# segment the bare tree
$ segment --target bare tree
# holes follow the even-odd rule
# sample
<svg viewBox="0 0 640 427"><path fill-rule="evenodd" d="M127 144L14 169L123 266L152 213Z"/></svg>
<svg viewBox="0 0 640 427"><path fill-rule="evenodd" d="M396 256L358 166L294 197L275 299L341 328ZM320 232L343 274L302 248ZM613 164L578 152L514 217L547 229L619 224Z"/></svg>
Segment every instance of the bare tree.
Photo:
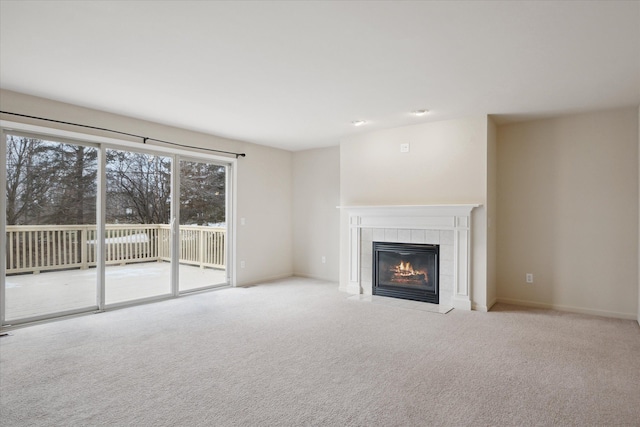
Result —
<svg viewBox="0 0 640 427"><path fill-rule="evenodd" d="M107 208L107 221L130 223L157 224L168 223L170 218L171 174L171 158L116 150L108 150L107 155L107 194L109 202Z"/></svg>

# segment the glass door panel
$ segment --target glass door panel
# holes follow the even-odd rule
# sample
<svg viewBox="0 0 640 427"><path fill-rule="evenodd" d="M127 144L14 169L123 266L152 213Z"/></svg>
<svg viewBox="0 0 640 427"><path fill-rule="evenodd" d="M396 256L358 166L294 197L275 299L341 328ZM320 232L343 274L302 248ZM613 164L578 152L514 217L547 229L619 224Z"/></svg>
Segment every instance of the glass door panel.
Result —
<svg viewBox="0 0 640 427"><path fill-rule="evenodd" d="M97 148L25 136L9 134L6 138L6 232L5 321L48 317L55 314L80 311L97 307L97 280L95 257L96 211L97 165Z"/></svg>
<svg viewBox="0 0 640 427"><path fill-rule="evenodd" d="M105 304L120 303L171 294L171 208L171 157L109 149L106 152L106 204L105 245Z"/></svg>
<svg viewBox="0 0 640 427"><path fill-rule="evenodd" d="M193 161L180 160L180 214L179 291L189 291L227 283L226 266L226 240L227 236L226 221L226 167L216 164Z"/></svg>

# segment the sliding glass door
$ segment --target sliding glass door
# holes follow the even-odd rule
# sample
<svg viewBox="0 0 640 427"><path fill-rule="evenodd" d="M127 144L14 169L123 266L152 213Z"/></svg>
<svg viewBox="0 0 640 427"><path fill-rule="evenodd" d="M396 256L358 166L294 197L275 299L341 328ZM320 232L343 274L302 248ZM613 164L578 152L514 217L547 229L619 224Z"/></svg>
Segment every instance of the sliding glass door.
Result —
<svg viewBox="0 0 640 427"><path fill-rule="evenodd" d="M11 131L3 133L5 141L0 147L0 158L4 157L4 164L0 164L0 194L4 200L0 216L3 229L0 235L7 252L0 261L0 324L15 324L174 296L184 293L229 284L227 270L230 163L218 163L195 157L184 158L174 153L129 150L118 146L106 146Z"/></svg>
<svg viewBox="0 0 640 427"><path fill-rule="evenodd" d="M5 214L6 218L6 244L4 302L5 318L7 322L23 319L39 319L55 313L68 313L97 307L95 256L96 222L97 148L81 144L17 134L5 134L6 176Z"/></svg>
<svg viewBox="0 0 640 427"><path fill-rule="evenodd" d="M107 305L126 302L171 294L171 175L172 157L112 149L107 149L106 154L106 172L105 277L105 301Z"/></svg>
<svg viewBox="0 0 640 427"><path fill-rule="evenodd" d="M192 160L180 160L180 181L179 280L179 288L181 292L194 290L227 283L226 266L226 238L227 234L226 205L227 172L226 167L222 165Z"/></svg>

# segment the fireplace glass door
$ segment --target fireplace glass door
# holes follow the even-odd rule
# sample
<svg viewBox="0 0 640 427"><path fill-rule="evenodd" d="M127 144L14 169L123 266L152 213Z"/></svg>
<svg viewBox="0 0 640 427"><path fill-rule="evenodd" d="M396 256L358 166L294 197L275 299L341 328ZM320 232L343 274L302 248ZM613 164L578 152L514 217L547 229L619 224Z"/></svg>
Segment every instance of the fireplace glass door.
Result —
<svg viewBox="0 0 640 427"><path fill-rule="evenodd" d="M412 244L379 242L373 242L373 294L434 303L439 303L438 295L439 291L438 281L439 245Z"/></svg>

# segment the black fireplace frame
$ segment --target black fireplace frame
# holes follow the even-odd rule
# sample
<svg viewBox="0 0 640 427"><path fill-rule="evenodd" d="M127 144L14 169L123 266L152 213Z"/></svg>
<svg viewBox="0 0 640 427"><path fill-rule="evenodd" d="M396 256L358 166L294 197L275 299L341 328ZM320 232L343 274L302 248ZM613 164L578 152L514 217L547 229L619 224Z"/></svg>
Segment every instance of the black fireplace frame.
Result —
<svg viewBox="0 0 640 427"><path fill-rule="evenodd" d="M373 242L372 251L373 252L372 277L372 291L373 295L384 296L439 304L439 245L385 242ZM435 273L433 276L436 280L434 292L422 289L418 289L397 285L379 284L378 275L378 265L379 257L381 252L388 252L401 253L406 251L416 254L426 253L435 255Z"/></svg>

